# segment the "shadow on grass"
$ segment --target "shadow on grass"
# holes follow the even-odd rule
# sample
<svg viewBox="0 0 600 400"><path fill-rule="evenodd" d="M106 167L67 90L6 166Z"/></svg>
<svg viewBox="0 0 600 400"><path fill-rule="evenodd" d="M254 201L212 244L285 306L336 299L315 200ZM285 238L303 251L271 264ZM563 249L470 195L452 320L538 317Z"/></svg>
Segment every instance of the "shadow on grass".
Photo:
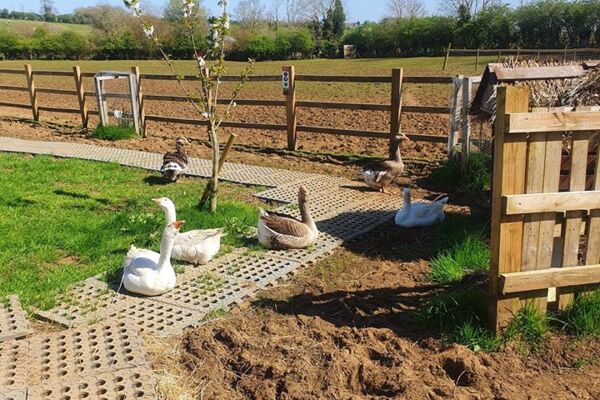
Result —
<svg viewBox="0 0 600 400"><path fill-rule="evenodd" d="M82 194L73 192L71 192L58 189L53 191L54 194L61 196L71 197L71 198L83 200L92 200L104 205L109 205L113 203L109 200L104 198L95 198L86 194Z"/></svg>
<svg viewBox="0 0 600 400"><path fill-rule="evenodd" d="M170 181L161 176L153 175L149 175L142 180L147 184L151 186L163 185L167 185L174 182Z"/></svg>

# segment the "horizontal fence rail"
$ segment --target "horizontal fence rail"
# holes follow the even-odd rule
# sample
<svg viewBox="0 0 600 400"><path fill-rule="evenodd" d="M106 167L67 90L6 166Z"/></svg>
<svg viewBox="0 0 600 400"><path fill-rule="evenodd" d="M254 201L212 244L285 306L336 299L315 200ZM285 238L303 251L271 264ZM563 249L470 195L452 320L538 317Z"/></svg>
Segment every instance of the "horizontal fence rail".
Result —
<svg viewBox="0 0 600 400"><path fill-rule="evenodd" d="M403 76L402 70L397 69L389 76L357 76L293 74L291 88L293 95L287 94L283 100L269 99L235 99L238 106L286 107L287 112L285 124L259 123L224 121L220 126L230 128L258 129L288 132L288 147L293 150L296 146L296 132L317 133L345 136L388 139L400 132L400 122L402 113L450 114L451 107L408 105L402 105L402 84L433 84L450 85L453 81L452 77L430 76ZM24 75L27 79L27 87L8 85L0 85L1 91L29 92L31 104L23 104L5 101L0 102L0 107L6 107L32 110L34 119L39 121L39 112L75 114L80 114L83 126L87 127L90 115L98 115L97 111L87 109L86 99L96 97L95 91L85 91L82 78L92 78L97 74L93 72L81 72L77 66L72 71L32 70L29 65L24 69L0 69L0 74L13 74ZM336 82L343 83L392 84L391 104L338 102L305 100L296 100L295 90L296 86L295 82ZM392 121L389 132L350 129L334 127L298 125L296 121L297 109L334 109L358 111L370 111L390 113ZM150 101L165 102L190 102L187 96L144 93L140 90L140 105L142 109L142 126L146 128L146 121L201 126L207 126L207 120L159 115L147 115L143 112L144 104ZM38 94L47 94L78 97L79 109L39 105ZM75 90L34 86L35 76L74 78ZM178 80L189 81L197 81L201 78L197 75L181 75L140 73L136 66L131 69L137 75L140 82L147 80L170 81ZM413 140L435 143L444 143L448 141L447 135L410 134L406 135ZM281 82L282 75L258 75L250 77L249 82ZM129 93L108 92L104 98L130 99ZM240 82L240 76L221 76L221 82ZM229 104L232 99L218 99L219 104Z"/></svg>

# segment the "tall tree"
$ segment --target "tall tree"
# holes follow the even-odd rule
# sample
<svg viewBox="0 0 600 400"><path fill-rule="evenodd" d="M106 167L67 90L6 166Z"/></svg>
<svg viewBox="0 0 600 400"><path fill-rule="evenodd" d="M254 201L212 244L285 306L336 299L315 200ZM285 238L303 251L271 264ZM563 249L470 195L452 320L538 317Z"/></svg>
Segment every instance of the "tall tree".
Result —
<svg viewBox="0 0 600 400"><path fill-rule="evenodd" d="M502 0L440 0L440 9L448 15L456 17L460 19L467 19L488 8L494 6L498 6L502 4Z"/></svg>
<svg viewBox="0 0 600 400"><path fill-rule="evenodd" d="M51 20L53 19L55 15L54 10L54 0L40 0L41 12L42 16L45 21Z"/></svg>
<svg viewBox="0 0 600 400"><path fill-rule="evenodd" d="M344 32L345 27L346 17L341 0L334 0L333 6L329 10L327 13L327 21L330 29L331 37L336 40L339 40L342 36Z"/></svg>
<svg viewBox="0 0 600 400"><path fill-rule="evenodd" d="M388 0L388 12L392 18L405 18L420 17L425 15L425 8L423 2L419 0Z"/></svg>
<svg viewBox="0 0 600 400"><path fill-rule="evenodd" d="M259 23L264 19L265 13L265 7L260 0L240 0L235 10L235 14L239 22L246 27L248 27L251 31L255 31Z"/></svg>

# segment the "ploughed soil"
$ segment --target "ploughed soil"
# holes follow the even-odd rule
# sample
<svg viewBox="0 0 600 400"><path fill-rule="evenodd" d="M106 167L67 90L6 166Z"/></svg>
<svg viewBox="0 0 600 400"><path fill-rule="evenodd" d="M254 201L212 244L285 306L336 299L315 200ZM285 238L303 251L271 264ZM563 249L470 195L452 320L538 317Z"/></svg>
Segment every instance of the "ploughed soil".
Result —
<svg viewBox="0 0 600 400"><path fill-rule="evenodd" d="M355 177L360 165L369 161L374 157L387 157L387 142L379 139L369 139L377 143L376 150L370 153L364 151L364 146L358 141L353 144L345 143L348 153L344 154L330 153L326 143L344 142L349 138L321 135L322 146L314 151L305 151L291 152L284 150L285 144L275 148L271 145L263 146L252 144L235 144L226 161L248 164L349 177ZM54 123L36 123L24 120L0 117L0 135L36 140L76 142L103 146L161 153L174 150L174 144L177 134L160 137L154 136L115 141L100 140L91 137L91 132L67 125ZM402 145L403 158L416 168L428 168L444 158L446 150L444 146L439 144L405 141ZM202 158L211 158L211 150L207 140L194 138L188 135L191 145L186 148L189 155Z"/></svg>
<svg viewBox="0 0 600 400"><path fill-rule="evenodd" d="M415 310L437 292L449 288L430 284L428 278L429 232L396 229L391 223L377 229L364 238L348 244L331 257L308 268L286 285L268 290L258 298L223 317L187 332L181 340L177 361L185 369L186 378L207 399L471 399L600 399L600 340L579 341L559 332L554 332L541 352L527 356L519 349L506 346L496 353L477 353L459 345L444 345L437 332L424 329L415 317ZM453 207L453 212L465 213L465 209ZM161 360L154 360L155 367L160 368Z"/></svg>

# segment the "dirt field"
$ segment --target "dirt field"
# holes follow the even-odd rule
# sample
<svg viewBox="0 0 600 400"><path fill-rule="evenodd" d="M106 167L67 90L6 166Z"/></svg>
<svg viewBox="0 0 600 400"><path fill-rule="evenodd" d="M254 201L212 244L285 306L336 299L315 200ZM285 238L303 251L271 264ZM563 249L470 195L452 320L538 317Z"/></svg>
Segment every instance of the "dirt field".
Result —
<svg viewBox="0 0 600 400"><path fill-rule="evenodd" d="M471 71L472 65L469 59L454 59L451 70L441 73L442 58L416 58L412 59L352 60L307 60L294 62L297 73L314 74L389 75L393 67L404 66L406 75L449 75ZM319 83L299 82L297 100L317 100L390 104L390 84ZM389 114L385 112L307 109L298 110L298 124L364 130L389 131ZM327 153L381 156L386 154L386 140L307 133L299 133L299 147L301 151ZM148 127L149 140L120 142L117 146L159 151L165 150L165 139L170 144L173 138L182 135L192 138L198 143L206 139L205 128L149 122ZM451 85L406 84L403 103L409 105L448 106ZM238 134L237 145L250 149L265 148L280 150L286 147L286 132L276 131L238 129L222 131L223 142L230 131ZM409 133L436 135L447 135L450 119L445 115L404 113L402 123L402 131ZM230 118L235 121L281 124L286 122L284 107L238 106ZM140 65L142 72L167 73L165 66L158 61L82 61L82 71L115 70L126 70L132 65ZM146 113L185 118L198 118L186 103L159 102L153 101L146 104ZM251 83L242 91L241 98L269 99L284 100L279 82ZM404 147L405 157L420 159L438 159L443 157L446 150L444 144L408 143ZM143 83L144 94L181 94L175 83L149 80ZM39 94L39 105L79 108L74 96ZM74 89L72 79L40 76L36 78L36 87ZM78 115L41 112L41 120L74 126L81 125ZM32 61L33 69L56 70L70 70L73 62ZM29 104L28 94L24 92L0 91L0 100ZM280 74L282 62L257 63L255 74ZM0 85L25 85L25 76L0 74ZM30 111L0 107L0 115L30 118ZM193 63L179 62L176 67L183 73L194 73ZM0 68L22 68L22 62L0 61ZM29 137L48 137L43 131L28 132ZM115 83L108 91L125 91L123 86ZM124 103L109 102L109 108L125 108ZM231 63L231 74L242 67L243 63ZM86 79L85 90L92 90L92 79ZM90 110L97 109L92 98L88 102ZM201 149L192 149L193 154L204 155ZM98 122L93 116L90 126L95 126ZM20 127L14 130L15 134L23 134ZM3 130L9 129L11 125L2 124Z"/></svg>
<svg viewBox="0 0 600 400"><path fill-rule="evenodd" d="M477 353L458 345L445 346L436 332L422 329L413 313L418 306L445 288L428 283L428 260L432 255L424 244L430 234L426 231L404 231L384 226L295 277L291 283L268 291L246 307L189 332L180 341L169 343L170 356L155 348L155 370L175 374L180 386L199 392L206 399L426 399L501 399L505 400L536 399L600 399L600 341L576 341L561 334L552 335L542 353L527 357L515 349L506 347L496 354Z"/></svg>

